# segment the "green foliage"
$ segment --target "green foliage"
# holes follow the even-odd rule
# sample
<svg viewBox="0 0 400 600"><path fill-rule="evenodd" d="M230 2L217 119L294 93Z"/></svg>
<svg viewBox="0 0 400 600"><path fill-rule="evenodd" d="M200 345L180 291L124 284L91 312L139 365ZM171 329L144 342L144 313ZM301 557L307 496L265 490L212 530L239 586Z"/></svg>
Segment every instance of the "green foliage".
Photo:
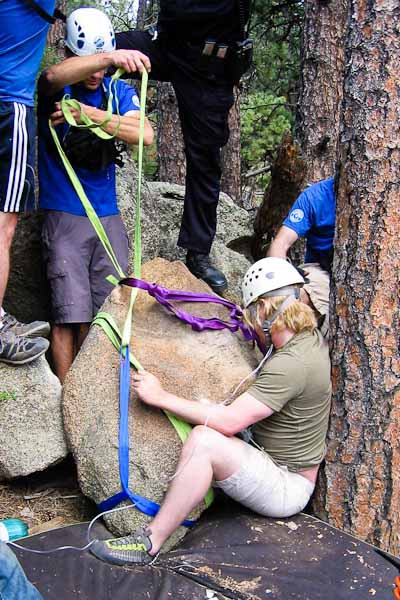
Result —
<svg viewBox="0 0 400 600"><path fill-rule="evenodd" d="M286 97L280 97L264 92L255 92L248 95L241 105L241 130L242 152L242 167L244 172L268 166L272 162L276 148L285 132L291 129L293 120L293 115L286 105ZM265 186L267 176L264 172L257 177L257 185Z"/></svg>
<svg viewBox="0 0 400 600"><path fill-rule="evenodd" d="M11 400L15 401L17 397L16 392L14 391L0 391L0 403L3 402L5 402Z"/></svg>
<svg viewBox="0 0 400 600"><path fill-rule="evenodd" d="M255 41L254 63L256 67L255 76L252 80L252 89L267 91L275 94L288 96L295 91L298 78L298 72L300 56L300 37L303 14L303 4L301 0L255 0L252 13L250 32Z"/></svg>
<svg viewBox="0 0 400 600"><path fill-rule="evenodd" d="M242 172L259 169L272 163L283 134L292 128L294 121L294 109L296 101L300 56L300 34L303 11L302 0L254 0L250 25L250 36L254 41L254 72L244 81L244 92L242 96L241 111ZM264 188L269 176L264 173L258 176L256 180L251 179L251 185Z"/></svg>

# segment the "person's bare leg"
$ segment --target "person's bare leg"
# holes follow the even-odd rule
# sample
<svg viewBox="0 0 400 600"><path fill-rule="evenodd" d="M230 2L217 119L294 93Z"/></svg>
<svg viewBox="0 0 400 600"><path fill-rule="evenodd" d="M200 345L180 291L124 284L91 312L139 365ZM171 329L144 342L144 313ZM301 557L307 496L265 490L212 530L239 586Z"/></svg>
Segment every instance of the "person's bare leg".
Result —
<svg viewBox="0 0 400 600"><path fill-rule="evenodd" d="M0 212L0 308L2 305L9 276L10 262L10 250L18 218L18 213L8 213Z"/></svg>
<svg viewBox="0 0 400 600"><path fill-rule="evenodd" d="M90 323L81 323L78 330L77 335L75 351L75 356L79 351L85 339L86 338L90 328Z"/></svg>
<svg viewBox="0 0 400 600"><path fill-rule="evenodd" d="M55 324L52 328L51 341L51 346L56 374L63 385L65 377L75 357L75 325L59 325Z"/></svg>
<svg viewBox="0 0 400 600"><path fill-rule="evenodd" d="M156 554L160 549L163 543L182 522L196 505L203 499L213 479L219 481L227 478L239 470L244 461L246 444L233 436L229 438L211 429L200 426L196 426L193 430L183 448L177 469L178 474L172 481L165 498L159 511L149 526L151 532L150 539L152 543L151 554Z"/></svg>

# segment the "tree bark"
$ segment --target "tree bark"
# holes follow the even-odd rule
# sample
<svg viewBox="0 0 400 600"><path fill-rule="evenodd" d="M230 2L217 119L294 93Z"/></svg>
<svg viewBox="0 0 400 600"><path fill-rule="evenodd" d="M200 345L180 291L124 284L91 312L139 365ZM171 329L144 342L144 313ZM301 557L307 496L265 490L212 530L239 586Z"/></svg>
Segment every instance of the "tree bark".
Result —
<svg viewBox="0 0 400 600"><path fill-rule="evenodd" d="M265 192L263 201L257 213L254 224L254 235L251 246L251 251L255 261L264 257L269 245L295 199L301 189L305 177L306 165L300 154L300 149L289 133L283 137L278 153L271 170L271 178L270 183ZM290 254L290 258L297 262L301 262L304 254L302 242L296 243Z"/></svg>
<svg viewBox="0 0 400 600"><path fill-rule="evenodd" d="M47 37L47 44L53 49L61 60L64 56L64 50L62 42L63 42L65 33L65 25L63 21L58 19L50 28ZM57 0L56 6L59 10L65 14L67 13L67 0Z"/></svg>
<svg viewBox="0 0 400 600"><path fill-rule="evenodd" d="M158 83L157 111L158 117L157 123L158 175L158 180L185 185L186 163L183 140L176 97L173 89L171 83Z"/></svg>
<svg viewBox="0 0 400 600"><path fill-rule="evenodd" d="M230 135L227 144L222 148L221 155L222 174L221 183L221 190L230 196L237 204L241 205L241 154L240 131L240 92L236 86L234 89L234 103L229 114L229 123Z"/></svg>
<svg viewBox="0 0 400 600"><path fill-rule="evenodd" d="M343 93L345 36L348 17L348 0L335 0L328 2L321 0L306 0L304 5L305 15L302 39L300 91L298 101L296 119L296 137L300 145L304 159L308 165L304 184L310 184L334 176L337 157L337 147L339 131L340 109Z"/></svg>
<svg viewBox="0 0 400 600"><path fill-rule="evenodd" d="M352 0L346 60L345 95L340 135L339 183L337 192L337 218L331 301L332 366L334 396L325 467L320 477L322 482L314 504L319 514L333 524L396 554L400 552L400 360L399 354L400 328L399 276L400 272L399 232L400 162L400 39L399 35L400 5L392 0Z"/></svg>
<svg viewBox="0 0 400 600"><path fill-rule="evenodd" d="M145 25L147 4L146 0L139 0L138 3L136 22L136 29L141 30L143 30Z"/></svg>

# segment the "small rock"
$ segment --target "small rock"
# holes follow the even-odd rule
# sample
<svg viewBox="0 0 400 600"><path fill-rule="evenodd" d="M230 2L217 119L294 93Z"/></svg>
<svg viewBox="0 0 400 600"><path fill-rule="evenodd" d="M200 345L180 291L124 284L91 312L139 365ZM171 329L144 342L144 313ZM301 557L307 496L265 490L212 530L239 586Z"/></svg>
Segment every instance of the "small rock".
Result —
<svg viewBox="0 0 400 600"><path fill-rule="evenodd" d="M44 356L28 364L16 367L0 363L0 392L7 396L7 400L0 403L0 477L11 478L28 475L37 471L41 471L64 458L68 451L64 435L61 408L61 385L58 379L52 372Z"/></svg>

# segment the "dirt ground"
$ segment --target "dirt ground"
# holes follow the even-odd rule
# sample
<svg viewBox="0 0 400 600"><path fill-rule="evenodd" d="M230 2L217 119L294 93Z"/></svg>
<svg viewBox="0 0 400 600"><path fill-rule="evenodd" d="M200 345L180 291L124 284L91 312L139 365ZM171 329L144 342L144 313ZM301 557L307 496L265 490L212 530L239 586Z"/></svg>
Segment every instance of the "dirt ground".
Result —
<svg viewBox="0 0 400 600"><path fill-rule="evenodd" d="M52 528L92 519L96 514L96 506L80 492L77 481L76 470L72 458L68 458L58 465L27 477L20 478L9 481L0 481L0 519L13 518L21 519L28 525L30 534L39 533Z"/></svg>

